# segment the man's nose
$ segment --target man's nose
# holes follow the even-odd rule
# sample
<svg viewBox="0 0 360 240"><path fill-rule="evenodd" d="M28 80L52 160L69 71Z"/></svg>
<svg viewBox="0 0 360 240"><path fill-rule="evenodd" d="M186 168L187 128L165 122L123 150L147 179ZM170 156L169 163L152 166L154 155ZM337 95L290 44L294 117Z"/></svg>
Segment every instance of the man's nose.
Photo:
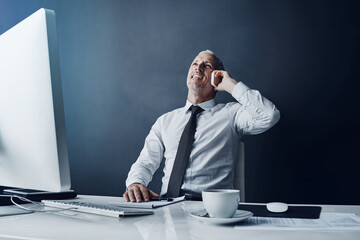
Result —
<svg viewBox="0 0 360 240"><path fill-rule="evenodd" d="M205 63L201 62L197 65L196 66L196 70L203 72L204 70L204 64Z"/></svg>

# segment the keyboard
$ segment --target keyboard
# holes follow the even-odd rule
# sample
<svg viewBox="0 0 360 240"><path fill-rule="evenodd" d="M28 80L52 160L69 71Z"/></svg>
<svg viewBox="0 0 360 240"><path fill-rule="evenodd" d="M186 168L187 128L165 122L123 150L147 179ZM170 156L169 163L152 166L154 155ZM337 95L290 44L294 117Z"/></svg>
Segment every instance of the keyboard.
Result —
<svg viewBox="0 0 360 240"><path fill-rule="evenodd" d="M136 215L150 215L154 213L153 211L136 209L121 208L103 204L96 204L79 201L71 200L43 200L41 201L45 206L52 207L62 209L68 209L68 210L81 212L94 214L113 217L138 216Z"/></svg>

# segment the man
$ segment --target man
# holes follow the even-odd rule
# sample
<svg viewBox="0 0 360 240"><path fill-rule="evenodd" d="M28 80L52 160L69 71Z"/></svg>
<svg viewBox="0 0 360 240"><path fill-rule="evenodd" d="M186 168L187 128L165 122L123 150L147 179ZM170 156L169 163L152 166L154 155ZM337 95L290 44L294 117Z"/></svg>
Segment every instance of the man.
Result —
<svg viewBox="0 0 360 240"><path fill-rule="evenodd" d="M171 178L177 174L180 168L178 164L177 155L181 155L183 150L178 151L187 125L193 117L192 104L201 108L195 115L193 120L196 130L193 134L193 142L190 142L189 156L186 156L184 171L179 179L174 182L181 180L180 189L174 191L180 195L187 194L200 197L202 190L210 188L233 188L233 169L238 143L243 135L261 133L272 127L280 119L280 113L272 103L261 95L258 91L250 89L241 82L235 81L224 69L221 61L211 51L207 50L199 53L190 66L187 77L188 96L185 107L179 108L163 115L157 119L145 141L145 145L138 159L132 166L126 181L127 189L123 196L126 201L137 202L148 201L151 197L161 197L146 187L151 180L154 173L158 168L163 158L165 158L164 176L162 182L161 195L167 194L175 184ZM215 104L214 99L216 91L226 91L238 101L225 104ZM211 84L211 75L214 70L215 77L222 77L222 81L214 88Z"/></svg>

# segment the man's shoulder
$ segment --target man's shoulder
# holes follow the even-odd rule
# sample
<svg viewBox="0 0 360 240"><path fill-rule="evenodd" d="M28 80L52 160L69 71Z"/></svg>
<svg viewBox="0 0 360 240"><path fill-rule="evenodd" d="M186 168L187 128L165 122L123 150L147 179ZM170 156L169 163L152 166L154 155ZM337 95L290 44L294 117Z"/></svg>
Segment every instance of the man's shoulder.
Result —
<svg viewBox="0 0 360 240"><path fill-rule="evenodd" d="M161 118L161 119L174 117L178 115L183 115L186 113L185 106L182 107L178 108L177 108L171 111L165 113L160 116L159 119ZM220 103L214 104L216 105L212 107L211 110L218 110L230 108L237 107L241 106L241 104L237 102L229 102L225 103Z"/></svg>
<svg viewBox="0 0 360 240"><path fill-rule="evenodd" d="M185 106L183 106L170 111L163 114L156 120L161 121L168 121L168 120L182 116L186 113L185 108ZM216 112L222 110L234 108L237 108L241 106L242 105L237 102L230 102L226 103L218 103L213 107L211 109L212 112Z"/></svg>
<svg viewBox="0 0 360 240"><path fill-rule="evenodd" d="M226 103L220 103L216 104L213 108L214 111L218 111L220 110L233 108L236 107L234 108L241 106L241 104L237 102L228 102Z"/></svg>
<svg viewBox="0 0 360 240"><path fill-rule="evenodd" d="M159 120L164 120L175 117L180 114L184 114L185 112L185 107L183 106L184 107L177 108L168 112L165 113L161 115L158 119Z"/></svg>

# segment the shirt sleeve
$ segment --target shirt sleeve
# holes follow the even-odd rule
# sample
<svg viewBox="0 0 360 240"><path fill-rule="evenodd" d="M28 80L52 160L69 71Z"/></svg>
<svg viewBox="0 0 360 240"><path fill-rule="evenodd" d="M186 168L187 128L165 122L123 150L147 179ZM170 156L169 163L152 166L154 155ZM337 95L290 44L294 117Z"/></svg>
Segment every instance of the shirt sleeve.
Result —
<svg viewBox="0 0 360 240"><path fill-rule="evenodd" d="M241 82L238 82L234 89L233 88L232 96L237 100L239 104L234 105L233 111L234 121L234 126L241 135L249 134L258 134L263 132L269 129L279 121L280 117L280 113L273 103L261 95L259 91L251 89Z"/></svg>
<svg viewBox="0 0 360 240"><path fill-rule="evenodd" d="M126 187L134 183L140 183L147 186L152 179L154 173L158 169L163 158L164 148L160 133L160 123L159 118L152 127L147 137L146 137L144 146L136 162L132 166L128 174L126 181Z"/></svg>

